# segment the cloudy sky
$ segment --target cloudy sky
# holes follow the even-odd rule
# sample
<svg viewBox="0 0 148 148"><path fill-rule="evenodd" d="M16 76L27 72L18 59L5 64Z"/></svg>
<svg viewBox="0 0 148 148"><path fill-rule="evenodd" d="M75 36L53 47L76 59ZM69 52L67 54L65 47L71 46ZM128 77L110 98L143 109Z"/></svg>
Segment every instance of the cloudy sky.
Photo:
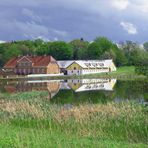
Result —
<svg viewBox="0 0 148 148"><path fill-rule="evenodd" d="M0 0L0 41L22 40L27 39L33 39L40 38L46 40L62 40L69 41L74 39L83 37L86 40L92 41L96 36L105 36L112 40L116 42L120 41L131 40L135 41L142 42L148 41L148 0Z"/></svg>

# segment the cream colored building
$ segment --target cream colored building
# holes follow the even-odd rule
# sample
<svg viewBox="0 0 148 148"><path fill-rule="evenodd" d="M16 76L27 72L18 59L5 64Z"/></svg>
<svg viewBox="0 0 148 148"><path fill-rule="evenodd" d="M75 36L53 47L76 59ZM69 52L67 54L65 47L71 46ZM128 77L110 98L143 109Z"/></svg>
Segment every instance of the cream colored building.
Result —
<svg viewBox="0 0 148 148"><path fill-rule="evenodd" d="M105 73L109 72L116 71L116 67L112 59L108 59L110 60L81 60L65 61L57 61L59 66L61 70L61 72L63 72L67 75L73 75L90 74L101 73L105 72Z"/></svg>

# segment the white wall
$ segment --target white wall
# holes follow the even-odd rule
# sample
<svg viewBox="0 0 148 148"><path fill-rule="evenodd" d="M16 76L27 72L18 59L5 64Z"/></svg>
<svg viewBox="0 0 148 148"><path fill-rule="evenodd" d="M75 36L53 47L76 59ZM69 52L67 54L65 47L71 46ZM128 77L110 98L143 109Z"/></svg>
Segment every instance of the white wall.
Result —
<svg viewBox="0 0 148 148"><path fill-rule="evenodd" d="M74 75L87 74L93 74L105 72L109 72L109 69L92 69L94 70L90 69L85 69L81 70L67 70L67 75Z"/></svg>
<svg viewBox="0 0 148 148"><path fill-rule="evenodd" d="M82 74L92 74L105 72L109 72L109 69L97 69L93 70L89 69L83 69L82 72Z"/></svg>

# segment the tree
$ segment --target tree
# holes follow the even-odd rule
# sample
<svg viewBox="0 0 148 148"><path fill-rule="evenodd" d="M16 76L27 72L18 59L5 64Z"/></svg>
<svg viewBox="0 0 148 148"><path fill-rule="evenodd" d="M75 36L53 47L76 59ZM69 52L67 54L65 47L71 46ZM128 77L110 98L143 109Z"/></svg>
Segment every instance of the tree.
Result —
<svg viewBox="0 0 148 148"><path fill-rule="evenodd" d="M73 51L72 52L72 47L68 44L62 41L55 41L57 42L52 42L50 46L49 47L48 54L53 56L56 60L68 60L72 59Z"/></svg>
<svg viewBox="0 0 148 148"><path fill-rule="evenodd" d="M4 62L5 62L14 57L19 55L23 55L22 54L21 50L19 50L17 45L13 44L10 46L10 47L5 50L3 56Z"/></svg>
<svg viewBox="0 0 148 148"><path fill-rule="evenodd" d="M30 52L28 53L34 54L37 46L36 47L34 41L28 40L24 40L22 41L18 41L12 44L16 44L22 46L22 45L26 47L24 48L28 48L26 49Z"/></svg>
<svg viewBox="0 0 148 148"><path fill-rule="evenodd" d="M88 52L87 50L89 59L100 59L104 53L110 51L110 50L112 46L113 45L111 41L104 37L98 37L94 40L95 41L88 46Z"/></svg>
<svg viewBox="0 0 148 148"><path fill-rule="evenodd" d="M44 44L44 41L40 39L36 39L35 41L34 39L34 46L37 47L42 46L40 45Z"/></svg>
<svg viewBox="0 0 148 148"><path fill-rule="evenodd" d="M87 48L82 48L78 50L77 54L77 58L80 60L87 60L88 59Z"/></svg>
<svg viewBox="0 0 148 148"><path fill-rule="evenodd" d="M145 42L143 45L145 50L148 52L148 42Z"/></svg>
<svg viewBox="0 0 148 148"><path fill-rule="evenodd" d="M116 55L114 51L112 50L108 51L104 51L106 52L99 58L103 60L104 59L113 59L115 62L116 58Z"/></svg>
<svg viewBox="0 0 148 148"><path fill-rule="evenodd" d="M78 39L74 40L69 43L72 47L73 53L73 58L74 60L81 59L86 59L87 53L86 55L88 45L89 43L88 42L83 40L84 39Z"/></svg>
<svg viewBox="0 0 148 148"><path fill-rule="evenodd" d="M34 54L33 51L34 50L29 49L26 45L22 44L21 46L21 44L17 46L17 49L21 51L23 55L30 55Z"/></svg>
<svg viewBox="0 0 148 148"><path fill-rule="evenodd" d="M127 65L128 61L128 59L127 59L123 50L120 50L116 51L116 57L115 62L117 67L118 66L119 68L119 66L123 66Z"/></svg>
<svg viewBox="0 0 148 148"><path fill-rule="evenodd" d="M146 51L138 49L136 49L131 52L129 60L130 60L130 64L132 65L136 65L146 60L148 60L148 53Z"/></svg>
<svg viewBox="0 0 148 148"><path fill-rule="evenodd" d="M100 45L95 42L91 43L88 47L87 53L88 55L88 59L99 59L103 52L102 51L101 49L100 51Z"/></svg>
<svg viewBox="0 0 148 148"><path fill-rule="evenodd" d="M36 51L35 51L37 55L47 55L49 53L49 49L51 44L51 42L46 42L44 43L40 46L36 48Z"/></svg>
<svg viewBox="0 0 148 148"><path fill-rule="evenodd" d="M112 46L113 44L110 40L105 37L97 37L95 40L95 42L99 44L101 48L100 49L105 52L105 51L109 51L109 50Z"/></svg>
<svg viewBox="0 0 148 148"><path fill-rule="evenodd" d="M142 50L139 45L135 42L131 41L125 41L127 42L122 45L122 50L123 50L128 61L128 65L135 65L138 61L141 55Z"/></svg>
<svg viewBox="0 0 148 148"><path fill-rule="evenodd" d="M136 65L135 63L136 66L136 70L135 68L136 73L140 74L144 74L144 75L148 76L148 52L144 51L143 50L140 54L139 58L140 59L136 60Z"/></svg>

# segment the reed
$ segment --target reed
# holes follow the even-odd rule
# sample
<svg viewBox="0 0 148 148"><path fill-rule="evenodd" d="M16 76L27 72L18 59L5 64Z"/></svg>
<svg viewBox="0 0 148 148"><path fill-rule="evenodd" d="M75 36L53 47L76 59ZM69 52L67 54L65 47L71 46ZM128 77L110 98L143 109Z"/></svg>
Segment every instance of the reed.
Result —
<svg viewBox="0 0 148 148"><path fill-rule="evenodd" d="M13 95L10 97L1 95L0 104L0 146L3 147L95 147L120 147L118 146L127 147L143 147L147 146L148 132L148 128L147 107L132 102L116 103L111 102L106 104L94 104L86 103L79 105L74 105L70 107L55 105L57 104L51 104L47 98L46 93L33 92L29 94L24 93L17 95Z"/></svg>

